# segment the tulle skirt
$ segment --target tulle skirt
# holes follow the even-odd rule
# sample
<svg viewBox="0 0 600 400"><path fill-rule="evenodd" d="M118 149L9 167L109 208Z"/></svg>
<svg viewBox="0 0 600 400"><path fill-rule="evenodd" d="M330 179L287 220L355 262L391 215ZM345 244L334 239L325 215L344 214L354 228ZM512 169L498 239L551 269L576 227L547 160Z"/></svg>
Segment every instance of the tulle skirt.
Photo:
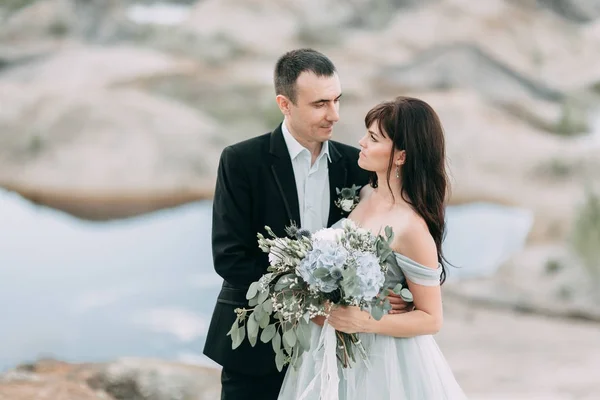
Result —
<svg viewBox="0 0 600 400"><path fill-rule="evenodd" d="M348 368L337 367L338 387L338 399L343 400L402 400L458 400L466 398L433 337L429 335L406 338L400 338L371 334L358 334L368 355L368 362L362 361L360 355L356 354L356 363ZM287 400L320 400L322 381L321 369L324 361L323 336L327 330L312 323L311 349L303 354L302 364L296 369L289 366L278 399Z"/></svg>

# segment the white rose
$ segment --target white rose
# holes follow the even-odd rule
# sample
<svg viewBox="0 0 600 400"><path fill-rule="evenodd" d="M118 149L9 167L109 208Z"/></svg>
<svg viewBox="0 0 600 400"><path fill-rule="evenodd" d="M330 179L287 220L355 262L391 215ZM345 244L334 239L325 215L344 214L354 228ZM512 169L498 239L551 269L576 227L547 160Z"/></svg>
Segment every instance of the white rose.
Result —
<svg viewBox="0 0 600 400"><path fill-rule="evenodd" d="M336 241L340 238L341 238L344 232L344 230L342 229L330 228L325 228L318 231L313 234L313 238L317 240L321 240Z"/></svg>
<svg viewBox="0 0 600 400"><path fill-rule="evenodd" d="M345 212L349 212L352 211L352 206L353 208L354 201L350 199L345 199L340 202L340 206Z"/></svg>

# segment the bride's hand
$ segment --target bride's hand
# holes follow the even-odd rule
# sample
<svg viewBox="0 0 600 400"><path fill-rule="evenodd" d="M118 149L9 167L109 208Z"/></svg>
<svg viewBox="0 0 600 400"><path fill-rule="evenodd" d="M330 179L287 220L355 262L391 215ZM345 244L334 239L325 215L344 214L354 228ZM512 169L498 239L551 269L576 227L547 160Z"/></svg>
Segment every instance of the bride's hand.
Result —
<svg viewBox="0 0 600 400"><path fill-rule="evenodd" d="M319 315L312 318L311 319L312 322L322 327L323 326L326 319L326 317L324 316ZM328 300L325 303L325 312L327 313L329 312L331 308L331 305Z"/></svg>
<svg viewBox="0 0 600 400"><path fill-rule="evenodd" d="M330 312L327 321L330 325L338 331L351 334L352 333L368 332L368 326L373 320L371 316L368 312L362 310L358 307L353 306L351 307L334 307Z"/></svg>

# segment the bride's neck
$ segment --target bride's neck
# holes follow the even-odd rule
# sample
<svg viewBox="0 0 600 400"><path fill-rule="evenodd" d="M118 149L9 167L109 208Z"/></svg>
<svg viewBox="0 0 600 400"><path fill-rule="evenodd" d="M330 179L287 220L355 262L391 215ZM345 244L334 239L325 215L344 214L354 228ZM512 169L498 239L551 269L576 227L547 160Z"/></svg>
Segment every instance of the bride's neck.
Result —
<svg viewBox="0 0 600 400"><path fill-rule="evenodd" d="M401 191L402 185L401 180L392 175L390 176L389 185L388 184L386 176L378 176L378 183L377 188L374 189L374 194L377 200L383 203L391 205L396 204L400 204L405 202L402 198Z"/></svg>

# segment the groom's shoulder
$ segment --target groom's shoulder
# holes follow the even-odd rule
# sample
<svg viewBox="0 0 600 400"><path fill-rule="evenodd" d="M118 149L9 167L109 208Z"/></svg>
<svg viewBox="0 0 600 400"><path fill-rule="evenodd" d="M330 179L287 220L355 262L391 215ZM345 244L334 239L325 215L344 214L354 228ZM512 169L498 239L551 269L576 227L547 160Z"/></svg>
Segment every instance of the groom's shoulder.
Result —
<svg viewBox="0 0 600 400"><path fill-rule="evenodd" d="M264 134L241 141L231 145L225 149L230 149L237 153L255 153L256 151L268 149L271 132L269 132Z"/></svg>
<svg viewBox="0 0 600 400"><path fill-rule="evenodd" d="M334 146L337 150L341 154L348 169L350 178L354 183L360 186L365 185L369 180L369 173L361 168L358 163L359 156L360 150L356 147L346 144L340 142L336 142L332 141Z"/></svg>

